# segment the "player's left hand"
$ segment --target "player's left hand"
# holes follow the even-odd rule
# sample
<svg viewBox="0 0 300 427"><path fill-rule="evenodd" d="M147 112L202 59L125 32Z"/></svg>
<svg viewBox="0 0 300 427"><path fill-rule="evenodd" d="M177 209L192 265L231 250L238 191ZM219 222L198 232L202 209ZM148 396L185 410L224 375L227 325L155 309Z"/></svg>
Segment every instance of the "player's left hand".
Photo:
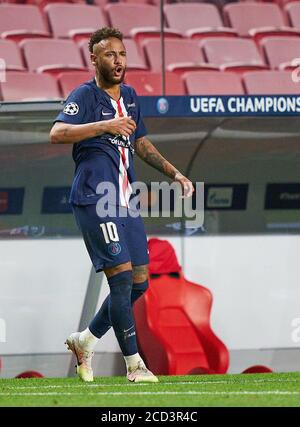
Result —
<svg viewBox="0 0 300 427"><path fill-rule="evenodd" d="M181 197L184 198L186 198L191 197L194 191L194 188L192 182L187 178L179 172L178 171L175 175L174 180L175 182L179 182L181 185L183 193Z"/></svg>

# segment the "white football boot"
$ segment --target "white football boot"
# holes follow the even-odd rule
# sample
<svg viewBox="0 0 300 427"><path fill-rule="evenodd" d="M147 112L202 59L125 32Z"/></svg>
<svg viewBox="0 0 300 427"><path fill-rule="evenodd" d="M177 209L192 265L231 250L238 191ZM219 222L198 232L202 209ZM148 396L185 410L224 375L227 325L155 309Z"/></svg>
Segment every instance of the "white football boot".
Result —
<svg viewBox="0 0 300 427"><path fill-rule="evenodd" d="M128 367L127 374L127 379L131 382L137 382L135 383L144 382L150 382L154 383L158 382L158 378L149 370L146 367L142 361L139 361L137 366L132 367Z"/></svg>
<svg viewBox="0 0 300 427"><path fill-rule="evenodd" d="M87 351L79 344L79 340L80 332L72 333L69 338L67 338L66 342L67 348L73 352L77 359L76 371L80 379L85 382L93 382L93 373L91 365L92 358L94 354L93 352Z"/></svg>

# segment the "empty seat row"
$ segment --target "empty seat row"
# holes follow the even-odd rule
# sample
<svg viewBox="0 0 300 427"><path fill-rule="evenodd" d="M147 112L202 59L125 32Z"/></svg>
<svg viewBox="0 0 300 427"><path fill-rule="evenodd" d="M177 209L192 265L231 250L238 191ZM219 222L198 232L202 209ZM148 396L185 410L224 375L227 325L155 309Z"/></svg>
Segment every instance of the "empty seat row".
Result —
<svg viewBox="0 0 300 427"><path fill-rule="evenodd" d="M165 44L165 62L167 71L174 71L180 74L187 71L204 70L223 70L240 72L272 68L273 69L292 69L299 65L295 60L299 58L300 46L300 37L268 37L261 41L259 49L251 39L214 37L201 40L166 39ZM25 39L18 44L10 40L0 40L0 57L5 64L7 70L19 71L26 70L40 72L57 73L63 71L82 70L93 69L90 59L90 54L87 40L83 40L78 44L71 40L41 39ZM159 39L149 39L143 42L143 49L137 45L133 39L124 39L127 52L127 65L129 70L149 70L160 73L162 67L161 56L161 44Z"/></svg>
<svg viewBox="0 0 300 427"><path fill-rule="evenodd" d="M186 70L201 69L214 69L244 71L247 69L263 69L268 67L253 41L251 40L236 38L226 38L212 37L201 41L189 40L166 40L165 53L166 68L170 71L175 71L181 73ZM156 71L161 70L161 65L160 44L159 40L147 40L144 44L145 50L150 66L151 70Z"/></svg>
<svg viewBox="0 0 300 427"><path fill-rule="evenodd" d="M225 22L236 30L240 36L251 36L259 39L267 35L299 35L299 27L293 23L292 16L299 15L300 9L299 10L300 3L296 3L296 7L289 8L290 4L286 10L286 14L283 14L279 6L273 3L261 3L248 2L242 3L228 4L224 6L223 10Z"/></svg>
<svg viewBox="0 0 300 427"><path fill-rule="evenodd" d="M292 78L291 73L286 71L272 71L268 70L256 71L251 71L240 74L230 72L210 71L192 71L184 73L181 78L177 74L168 72L166 74L166 95L205 95L209 96L214 95L242 95L247 94L251 95L286 94L300 94L300 83L296 83ZM138 95L148 96L161 95L162 81L162 77L160 73L139 72L133 71L126 74L126 83L133 86L136 90Z"/></svg>
<svg viewBox="0 0 300 427"><path fill-rule="evenodd" d="M159 33L160 27L160 8L156 5L137 3L109 3L104 8L96 4L91 5L83 4L57 3L47 5L43 10L44 15L36 5L0 4L0 33L2 38L8 38L19 40L25 37L32 37L36 36L62 38L74 38L87 35L99 28L107 25L111 25L118 28L123 32L125 37L137 37ZM184 37L199 38L213 36L252 36L259 39L268 35L295 35L300 36L300 2L291 3L286 6L284 15L277 4L267 3L243 2L225 5L223 9L223 18L215 5L206 3L185 3L165 4L164 10L166 25L165 32L170 37Z"/></svg>
<svg viewBox="0 0 300 427"><path fill-rule="evenodd" d="M242 75L229 72L205 71L194 71L185 73L181 79L176 73L166 72L166 95L240 95L249 94L253 95L284 94L300 94L300 84L293 81L289 72L283 71L257 71L247 72ZM0 100L9 101L57 100L66 98L73 89L82 83L93 78L93 73L87 72L79 72L61 73L55 78L48 74L40 74L29 72L7 72L5 81L0 78ZM127 72L126 83L134 87L140 96L158 96L162 94L162 77L160 73L140 71Z"/></svg>
<svg viewBox="0 0 300 427"><path fill-rule="evenodd" d="M89 2L86 0L0 0L0 4L2 3L7 4L5 3L14 4L31 4L39 6L41 8L48 4L58 3L79 4L86 4ZM93 4L104 6L110 3L119 1L120 2L130 3L151 4L151 5L155 4L159 4L160 0L93 0ZM166 3L173 2L175 0L165 0ZM286 0L291 1L293 0Z"/></svg>
<svg viewBox="0 0 300 427"><path fill-rule="evenodd" d="M21 71L27 69L31 71L56 73L65 70L78 70L93 69L90 59L90 53L88 47L88 41L83 41L79 46L71 40L37 39L27 39L17 44L10 40L0 40L0 57L4 62L7 70ZM134 40L124 40L125 46L126 44L128 68L133 69L147 69L144 57L140 54Z"/></svg>

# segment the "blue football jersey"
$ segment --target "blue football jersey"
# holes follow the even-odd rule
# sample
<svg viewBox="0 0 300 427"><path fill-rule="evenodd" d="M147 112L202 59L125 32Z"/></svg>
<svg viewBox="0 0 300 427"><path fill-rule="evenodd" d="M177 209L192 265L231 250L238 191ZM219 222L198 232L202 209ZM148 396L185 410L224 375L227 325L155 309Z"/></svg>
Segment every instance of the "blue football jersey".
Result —
<svg viewBox="0 0 300 427"><path fill-rule="evenodd" d="M104 182L109 182L114 184L116 191L116 204L127 208L132 192L131 185L136 179L133 162L133 157L135 140L147 134L141 115L137 96L133 88L124 84L120 85L121 92L120 99L116 101L110 97L107 93L96 85L95 78L81 85L72 91L65 103L64 107L55 120L71 124L84 124L126 116L131 116L136 124L136 130L129 138L120 135L104 134L73 144L73 157L76 167L70 197L70 202L77 205L87 205L97 203L100 196L96 192L98 184Z"/></svg>

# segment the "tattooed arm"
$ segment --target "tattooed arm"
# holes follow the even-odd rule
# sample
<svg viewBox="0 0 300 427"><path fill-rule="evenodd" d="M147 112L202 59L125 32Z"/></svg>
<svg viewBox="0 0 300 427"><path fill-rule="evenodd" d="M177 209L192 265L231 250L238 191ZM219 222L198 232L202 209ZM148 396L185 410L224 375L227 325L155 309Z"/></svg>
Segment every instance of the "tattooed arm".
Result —
<svg viewBox="0 0 300 427"><path fill-rule="evenodd" d="M171 179L180 183L183 189L184 197L190 197L194 190L193 186L191 181L183 175L169 162L165 159L153 145L146 137L142 137L135 141L135 151L139 157L151 166L163 173Z"/></svg>

